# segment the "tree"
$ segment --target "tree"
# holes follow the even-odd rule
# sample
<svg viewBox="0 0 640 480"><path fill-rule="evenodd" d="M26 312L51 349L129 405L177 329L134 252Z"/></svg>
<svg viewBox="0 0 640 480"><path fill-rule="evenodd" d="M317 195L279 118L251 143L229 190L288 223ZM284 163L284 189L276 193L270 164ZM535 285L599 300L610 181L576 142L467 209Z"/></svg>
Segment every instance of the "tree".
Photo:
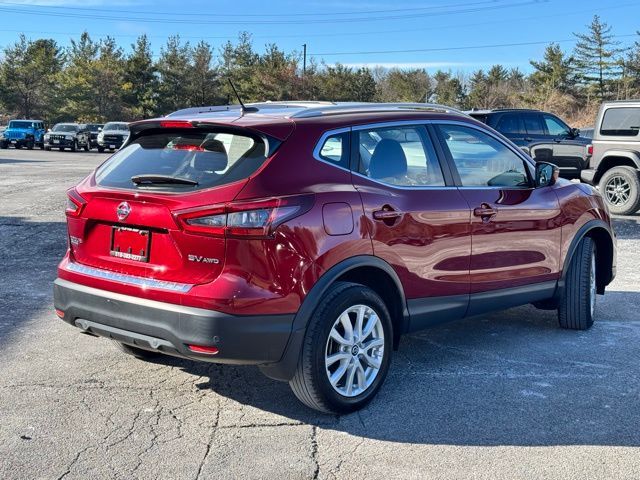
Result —
<svg viewBox="0 0 640 480"><path fill-rule="evenodd" d="M28 41L24 35L20 35L18 42L4 50L5 57L0 66L0 90L4 107L9 111L20 117L28 118L39 117L45 117L54 112L56 105L56 77L61 70L63 61L61 52L55 41L50 39L41 39L34 41Z"/></svg>
<svg viewBox="0 0 640 480"><path fill-rule="evenodd" d="M152 56L150 44L146 35L138 37L135 44L131 45L132 53L125 59L124 70L123 97L128 119L144 119L155 115L157 107L158 83L158 74Z"/></svg>
<svg viewBox="0 0 640 480"><path fill-rule="evenodd" d="M214 105L222 102L224 99L220 94L220 85L218 79L218 73L212 66L213 52L211 46L206 42L202 41L197 44L192 53L193 59L191 78L191 103L195 106Z"/></svg>
<svg viewBox="0 0 640 480"><path fill-rule="evenodd" d="M376 81L376 100L383 102L422 102L429 101L433 94L432 85L432 81L425 69L418 69L402 70L395 68L390 70L380 69L374 71L374 77Z"/></svg>
<svg viewBox="0 0 640 480"><path fill-rule="evenodd" d="M562 93L569 93L574 83L572 64L574 60L573 57L567 57L558 44L552 43L546 47L542 61L530 61L531 66L534 68L534 72L530 75L530 81L538 90L542 96L548 95L553 91L558 91Z"/></svg>
<svg viewBox="0 0 640 480"><path fill-rule="evenodd" d="M233 83L244 102L255 101L260 99L261 95L258 90L255 75L255 71L259 61L259 55L253 51L252 41L250 34L246 32L242 32L239 36L238 43L235 45L228 41L222 48L220 53L221 61L219 69L224 78L221 84L221 93L222 97L226 98L228 103L236 103L236 97L228 82L229 78Z"/></svg>
<svg viewBox="0 0 640 480"><path fill-rule="evenodd" d="M107 37L100 41L99 52L98 58L94 61L94 75L92 79L96 114L95 118L89 120L97 120L103 122L116 119L122 119L124 114L124 93L123 89L124 85L124 75L125 63L122 49L118 47L115 41L112 37Z"/></svg>
<svg viewBox="0 0 640 480"><path fill-rule="evenodd" d="M157 68L160 82L158 88L158 109L160 114L165 115L172 112L189 106L191 85L190 72L193 52L189 42L182 43L179 36L171 36L168 40L166 46L162 48L160 58L157 64Z"/></svg>
<svg viewBox="0 0 640 480"><path fill-rule="evenodd" d="M375 81L369 69L363 67L356 70L350 67L338 63L332 66L324 64L323 70L316 75L319 89L319 97L321 100L338 101L356 101L369 102L374 100L376 92L376 86Z"/></svg>
<svg viewBox="0 0 640 480"><path fill-rule="evenodd" d="M100 45L92 40L86 30L77 41L71 39L71 45L67 50L66 57L67 61L60 77L62 107L53 120L58 121L64 120L69 121L96 120L98 116L94 88L96 83L95 76L95 64Z"/></svg>
<svg viewBox="0 0 640 480"><path fill-rule="evenodd" d="M451 72L444 72L439 70L434 74L433 79L436 85L433 94L432 100L437 103L450 106L461 106L464 102L464 89L460 79L452 76Z"/></svg>
<svg viewBox="0 0 640 480"><path fill-rule="evenodd" d="M612 28L600 20L599 16L595 15L592 22L589 26L586 34L573 34L578 39L574 50L575 64L575 69L579 79L586 89L589 95L592 91L602 101L612 96L612 85L616 77L620 76L621 70L620 56L626 49L619 48L620 42L615 40L611 32Z"/></svg>

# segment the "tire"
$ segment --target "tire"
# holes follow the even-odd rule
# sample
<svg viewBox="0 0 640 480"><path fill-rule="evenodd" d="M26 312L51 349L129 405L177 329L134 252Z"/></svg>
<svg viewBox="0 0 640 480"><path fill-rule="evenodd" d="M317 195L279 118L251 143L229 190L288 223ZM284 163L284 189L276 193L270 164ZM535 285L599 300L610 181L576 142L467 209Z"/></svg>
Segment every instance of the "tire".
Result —
<svg viewBox="0 0 640 480"><path fill-rule="evenodd" d="M15 149L21 149L22 147L23 146L19 143L16 143L15 145Z"/></svg>
<svg viewBox="0 0 640 480"><path fill-rule="evenodd" d="M338 282L329 289L315 310L309 322L295 373L289 384L297 398L308 407L322 412L338 414L352 412L361 408L371 401L383 383L388 371L393 343L391 319L387 308L382 299L372 290L360 284ZM344 314L351 327L357 332L358 318L362 318L362 327L371 330L364 338L354 339L343 326ZM333 331L345 342L339 343L329 334ZM341 359L327 365L326 361L333 356ZM329 380L329 374L336 377L335 388ZM369 363L366 358L376 363Z"/></svg>
<svg viewBox="0 0 640 480"><path fill-rule="evenodd" d="M8 144L3 142L4 143L0 143L0 148L4 149L8 149Z"/></svg>
<svg viewBox="0 0 640 480"><path fill-rule="evenodd" d="M70 149L72 152L76 152L78 149L78 143L75 139L70 148Z"/></svg>
<svg viewBox="0 0 640 480"><path fill-rule="evenodd" d="M156 359L162 355L162 354L158 352L150 351L138 348L113 340L116 347L122 352L132 356L140 360L150 361Z"/></svg>
<svg viewBox="0 0 640 480"><path fill-rule="evenodd" d="M85 152L89 152L90 150L89 144L85 144L83 148Z"/></svg>
<svg viewBox="0 0 640 480"><path fill-rule="evenodd" d="M44 150L45 148L43 143L42 143L39 145L41 150Z"/></svg>
<svg viewBox="0 0 640 480"><path fill-rule="evenodd" d="M27 144L27 149L29 150L33 150L34 148L34 144L35 146L34 142L32 142Z"/></svg>
<svg viewBox="0 0 640 480"><path fill-rule="evenodd" d="M619 166L610 169L604 173L599 183L599 189L611 213L621 215L631 215L640 209L640 180L637 169L627 166Z"/></svg>
<svg viewBox="0 0 640 480"><path fill-rule="evenodd" d="M51 147L49 146L45 146L47 147L42 147L47 151L51 151Z"/></svg>
<svg viewBox="0 0 640 480"><path fill-rule="evenodd" d="M105 147L98 146L97 148L99 153L103 153L105 149L103 148Z"/></svg>
<svg viewBox="0 0 640 480"><path fill-rule="evenodd" d="M565 280L565 286L558 307L558 316L560 327L575 330L587 330L593 325L596 299L596 251L594 241L589 237L585 237L580 242L570 261Z"/></svg>

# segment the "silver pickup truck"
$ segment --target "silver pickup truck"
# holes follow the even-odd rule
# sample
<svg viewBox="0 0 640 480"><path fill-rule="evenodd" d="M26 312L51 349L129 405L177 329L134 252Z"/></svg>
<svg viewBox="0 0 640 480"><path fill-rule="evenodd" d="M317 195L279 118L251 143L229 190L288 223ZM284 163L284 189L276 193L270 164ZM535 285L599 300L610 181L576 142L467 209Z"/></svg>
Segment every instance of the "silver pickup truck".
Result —
<svg viewBox="0 0 640 480"><path fill-rule="evenodd" d="M622 101L604 102L600 108L593 134L593 152L588 169L581 170L581 180L592 185L597 185L608 206L611 213L622 215L631 215L640 209L640 100L634 101Z"/></svg>

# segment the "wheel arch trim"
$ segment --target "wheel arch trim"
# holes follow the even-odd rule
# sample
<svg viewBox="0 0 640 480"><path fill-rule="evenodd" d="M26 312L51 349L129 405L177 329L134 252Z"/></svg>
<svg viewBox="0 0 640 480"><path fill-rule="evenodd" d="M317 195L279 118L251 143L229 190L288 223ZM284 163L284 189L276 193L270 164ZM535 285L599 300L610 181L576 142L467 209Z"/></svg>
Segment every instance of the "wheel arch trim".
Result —
<svg viewBox="0 0 640 480"><path fill-rule="evenodd" d="M399 293L402 313L402 326L400 332L394 332L394 337L407 331L409 324L409 315L406 298L401 281L391 265L378 257L371 255L358 255L341 261L324 272L305 297L294 319L291 334L283 355L279 362L260 366L260 370L266 375L272 379L288 381L293 377L298 361L306 329L312 315L320 301L329 288L344 275L359 268L365 267L378 269L389 276L395 285Z"/></svg>

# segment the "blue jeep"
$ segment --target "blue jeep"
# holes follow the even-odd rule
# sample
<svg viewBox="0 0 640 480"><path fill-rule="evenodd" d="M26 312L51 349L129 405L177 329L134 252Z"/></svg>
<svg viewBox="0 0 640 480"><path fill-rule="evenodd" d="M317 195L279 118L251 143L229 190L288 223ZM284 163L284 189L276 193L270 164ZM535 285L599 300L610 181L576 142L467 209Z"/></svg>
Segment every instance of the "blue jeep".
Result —
<svg viewBox="0 0 640 480"><path fill-rule="evenodd" d="M11 145L17 148L25 147L32 150L36 145L43 149L44 147L43 138L45 131L43 120L11 120L5 130L0 137L0 148L6 149Z"/></svg>

